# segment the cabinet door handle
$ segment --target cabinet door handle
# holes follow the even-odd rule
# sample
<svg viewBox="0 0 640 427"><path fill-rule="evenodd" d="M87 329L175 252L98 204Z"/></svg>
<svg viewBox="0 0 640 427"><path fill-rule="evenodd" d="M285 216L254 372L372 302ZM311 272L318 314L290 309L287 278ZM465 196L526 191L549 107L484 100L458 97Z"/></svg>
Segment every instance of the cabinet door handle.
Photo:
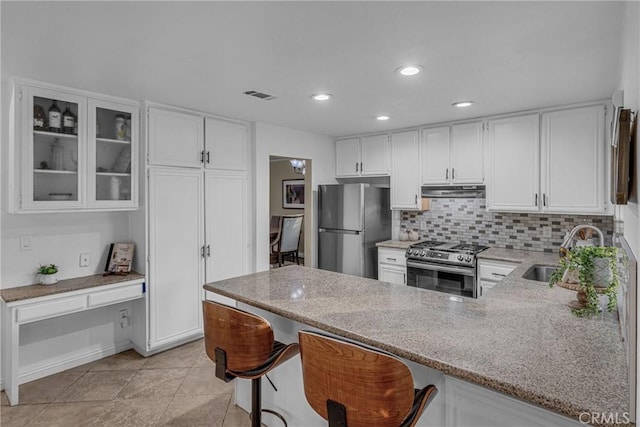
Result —
<svg viewBox="0 0 640 427"><path fill-rule="evenodd" d="M392 258L388 257L386 259L389 261L394 261L394 262L398 260L396 258Z"/></svg>
<svg viewBox="0 0 640 427"><path fill-rule="evenodd" d="M363 164L364 163L360 162L360 170L362 173L364 169L363 168Z"/></svg>
<svg viewBox="0 0 640 427"><path fill-rule="evenodd" d="M203 162L204 164L204 157L205 153L203 149L201 152L200 160L202 164Z"/></svg>
<svg viewBox="0 0 640 427"><path fill-rule="evenodd" d="M406 285L407 281L406 280L406 273L403 273L403 282L405 283L402 283Z"/></svg>
<svg viewBox="0 0 640 427"><path fill-rule="evenodd" d="M206 248L206 253L207 257L211 257L211 252L210 245L207 245Z"/></svg>
<svg viewBox="0 0 640 427"><path fill-rule="evenodd" d="M358 172L358 162L356 162L355 171Z"/></svg>
<svg viewBox="0 0 640 427"><path fill-rule="evenodd" d="M545 206L547 206L546 199L546 193L543 193L543 206L547 207Z"/></svg>
<svg viewBox="0 0 640 427"><path fill-rule="evenodd" d="M446 172L446 174L445 179L448 180L449 176L449 171L447 167Z"/></svg>
<svg viewBox="0 0 640 427"><path fill-rule="evenodd" d="M418 201L418 197L416 193L415 198L415 202L414 202L417 206Z"/></svg>
<svg viewBox="0 0 640 427"><path fill-rule="evenodd" d="M537 208L538 204L538 193L535 193L535 205Z"/></svg>
<svg viewBox="0 0 640 427"><path fill-rule="evenodd" d="M455 170L456 169L452 168L452 179L455 179Z"/></svg>
<svg viewBox="0 0 640 427"><path fill-rule="evenodd" d="M491 274L494 276L502 277L506 277L506 274L504 274L492 272Z"/></svg>
<svg viewBox="0 0 640 427"><path fill-rule="evenodd" d="M209 164L210 164L210 151L207 151L206 156L206 163Z"/></svg>
<svg viewBox="0 0 640 427"><path fill-rule="evenodd" d="M201 249L201 255L204 259L205 257L205 246L202 246Z"/></svg>

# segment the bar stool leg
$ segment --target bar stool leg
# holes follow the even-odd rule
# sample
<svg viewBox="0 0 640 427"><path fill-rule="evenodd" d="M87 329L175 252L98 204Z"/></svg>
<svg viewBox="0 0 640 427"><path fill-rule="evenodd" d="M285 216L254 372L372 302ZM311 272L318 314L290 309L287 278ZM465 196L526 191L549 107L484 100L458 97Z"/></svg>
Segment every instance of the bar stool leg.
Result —
<svg viewBox="0 0 640 427"><path fill-rule="evenodd" d="M261 377L257 377L259 378L252 379L252 404L251 423L251 427L261 427Z"/></svg>

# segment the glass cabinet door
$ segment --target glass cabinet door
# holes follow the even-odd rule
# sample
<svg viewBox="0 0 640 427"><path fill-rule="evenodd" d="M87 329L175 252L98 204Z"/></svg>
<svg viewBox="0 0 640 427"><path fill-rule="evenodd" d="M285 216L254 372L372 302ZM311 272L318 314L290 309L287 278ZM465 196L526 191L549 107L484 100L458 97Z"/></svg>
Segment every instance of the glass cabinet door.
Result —
<svg viewBox="0 0 640 427"><path fill-rule="evenodd" d="M86 140L83 125L86 120L86 102L84 98L68 94L37 88L25 87L22 94L25 98L23 114L23 134L22 203L24 208L43 209L72 208L82 206L84 202L83 183Z"/></svg>
<svg viewBox="0 0 640 427"><path fill-rule="evenodd" d="M89 204L93 207L102 207L123 208L137 206L137 172L138 108L136 107L99 100L89 99L89 145L90 149L89 158Z"/></svg>

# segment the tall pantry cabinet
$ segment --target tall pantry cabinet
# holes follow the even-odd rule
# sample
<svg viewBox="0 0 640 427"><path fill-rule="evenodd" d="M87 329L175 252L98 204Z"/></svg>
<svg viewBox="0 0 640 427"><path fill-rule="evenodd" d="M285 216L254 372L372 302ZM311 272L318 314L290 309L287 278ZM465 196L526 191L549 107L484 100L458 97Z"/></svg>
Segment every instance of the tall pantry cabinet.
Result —
<svg viewBox="0 0 640 427"><path fill-rule="evenodd" d="M201 302L204 297L203 283L249 273L250 246L249 235L247 177L249 130L248 123L212 117L195 112L149 103L147 110L147 182L146 205L147 276L149 297L148 316L149 321L144 345L146 353L153 353L202 336L202 313Z"/></svg>

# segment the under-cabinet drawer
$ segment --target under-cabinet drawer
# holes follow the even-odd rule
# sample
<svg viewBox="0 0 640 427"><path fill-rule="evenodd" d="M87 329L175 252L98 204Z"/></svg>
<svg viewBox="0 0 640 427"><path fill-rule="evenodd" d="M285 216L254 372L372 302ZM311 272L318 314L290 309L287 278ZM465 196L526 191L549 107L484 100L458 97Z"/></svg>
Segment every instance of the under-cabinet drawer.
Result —
<svg viewBox="0 0 640 427"><path fill-rule="evenodd" d="M21 324L71 313L84 310L87 304L87 299L85 295L79 295L79 296L57 299L49 302L39 303L18 308L17 310L17 323Z"/></svg>
<svg viewBox="0 0 640 427"><path fill-rule="evenodd" d="M88 295L88 306L93 307L112 304L142 297L143 293L142 289L143 285L139 283L108 290L92 293Z"/></svg>
<svg viewBox="0 0 640 427"><path fill-rule="evenodd" d="M478 260L478 276L480 280L499 281L503 279L507 275L513 271L516 268L517 264L507 262L492 260Z"/></svg>
<svg viewBox="0 0 640 427"><path fill-rule="evenodd" d="M405 255L406 251L402 249L398 249L379 247L378 250L378 262L381 263L397 265L406 266L406 260Z"/></svg>

